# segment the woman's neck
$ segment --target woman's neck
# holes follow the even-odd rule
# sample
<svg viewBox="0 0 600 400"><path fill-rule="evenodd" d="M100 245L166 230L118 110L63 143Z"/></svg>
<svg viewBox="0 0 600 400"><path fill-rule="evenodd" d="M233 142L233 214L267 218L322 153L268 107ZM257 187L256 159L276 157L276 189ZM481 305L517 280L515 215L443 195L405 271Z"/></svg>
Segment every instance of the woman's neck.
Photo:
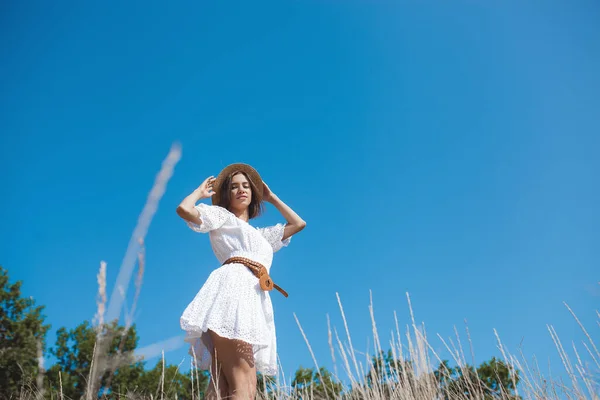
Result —
<svg viewBox="0 0 600 400"><path fill-rule="evenodd" d="M250 221L249 220L248 211L248 209L243 209L245 210L231 210L234 215L238 218L246 222Z"/></svg>

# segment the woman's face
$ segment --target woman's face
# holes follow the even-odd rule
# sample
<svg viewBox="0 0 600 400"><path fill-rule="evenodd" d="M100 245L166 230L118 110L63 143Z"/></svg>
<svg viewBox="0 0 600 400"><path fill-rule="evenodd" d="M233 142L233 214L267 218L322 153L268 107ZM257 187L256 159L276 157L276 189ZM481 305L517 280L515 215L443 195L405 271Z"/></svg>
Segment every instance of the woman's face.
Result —
<svg viewBox="0 0 600 400"><path fill-rule="evenodd" d="M230 202L230 207L237 210L243 210L249 207L251 203L252 197L252 192L250 184L247 178L243 173L238 173L233 176L231 181Z"/></svg>

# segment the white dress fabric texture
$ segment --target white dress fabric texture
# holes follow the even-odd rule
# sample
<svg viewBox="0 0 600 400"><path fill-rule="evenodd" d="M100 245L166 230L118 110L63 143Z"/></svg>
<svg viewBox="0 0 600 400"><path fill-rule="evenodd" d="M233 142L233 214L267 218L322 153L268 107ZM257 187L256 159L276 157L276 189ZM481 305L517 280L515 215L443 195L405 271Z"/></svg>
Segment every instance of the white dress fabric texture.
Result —
<svg viewBox="0 0 600 400"><path fill-rule="evenodd" d="M194 357L198 368L209 370L212 360L211 354L213 345L208 333L209 329L222 337L241 340L252 345L257 372L267 375L277 375L277 358L276 337L273 310L269 292L261 290L258 280L246 266L236 263L222 265L224 261L231 257L238 256L248 258L260 263L270 270L274 253L290 243L290 237L283 242L284 224L279 224L264 228L255 228L222 207L200 204L196 206L202 221L201 225L188 222L188 226L195 231L209 234L211 246L221 266L213 271L192 301L187 307L180 319L181 328L186 331L186 341L190 343L190 354Z"/></svg>

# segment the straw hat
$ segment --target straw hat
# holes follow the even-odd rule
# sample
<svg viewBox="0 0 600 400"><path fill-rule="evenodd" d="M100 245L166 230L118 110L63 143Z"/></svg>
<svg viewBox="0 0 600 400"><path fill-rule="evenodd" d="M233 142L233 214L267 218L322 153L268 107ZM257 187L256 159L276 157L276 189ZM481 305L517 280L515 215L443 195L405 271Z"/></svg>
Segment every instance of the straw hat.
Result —
<svg viewBox="0 0 600 400"><path fill-rule="evenodd" d="M216 178L213 184L213 189L215 193L212 197L212 201L213 205L217 205L219 202L223 183L230 175L236 172L243 172L254 185L256 189L252 194L253 198L255 195L260 203L263 197L263 181L259 174L254 168L247 164L241 163L235 163L230 165L229 165L222 170Z"/></svg>

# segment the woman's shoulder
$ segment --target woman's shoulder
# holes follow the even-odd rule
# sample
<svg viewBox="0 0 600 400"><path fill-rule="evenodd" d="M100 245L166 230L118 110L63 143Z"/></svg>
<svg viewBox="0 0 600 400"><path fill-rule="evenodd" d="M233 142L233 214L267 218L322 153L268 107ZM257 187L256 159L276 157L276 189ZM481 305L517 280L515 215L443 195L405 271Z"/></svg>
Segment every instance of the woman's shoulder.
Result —
<svg viewBox="0 0 600 400"><path fill-rule="evenodd" d="M233 216L233 215L230 211L225 208L218 205L213 205L204 203L200 203L196 205L196 206L199 210L215 214L226 216Z"/></svg>
<svg viewBox="0 0 600 400"><path fill-rule="evenodd" d="M193 223L188 223L192 229L198 232L207 232L217 230L224 227L230 226L235 223L233 214L224 208L216 205L212 205L204 203L198 203L195 207L198 211L200 220L203 222L200 226Z"/></svg>

